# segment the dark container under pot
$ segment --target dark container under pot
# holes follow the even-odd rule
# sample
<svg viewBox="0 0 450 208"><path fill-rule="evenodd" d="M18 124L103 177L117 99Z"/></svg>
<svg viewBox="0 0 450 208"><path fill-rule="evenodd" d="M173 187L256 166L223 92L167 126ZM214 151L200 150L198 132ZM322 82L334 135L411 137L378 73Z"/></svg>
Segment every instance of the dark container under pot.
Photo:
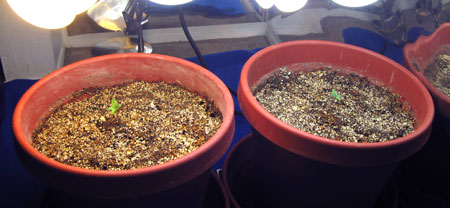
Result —
<svg viewBox="0 0 450 208"><path fill-rule="evenodd" d="M279 44L265 48L250 58L244 66L242 72L238 92L239 103L243 113L255 130L253 144L250 151L254 151L254 186L249 190L254 196L254 207L372 207L380 194L383 187L390 177L400 161L414 154L426 143L430 133L434 112L434 106L431 96L419 80L405 68L391 60L383 56L362 48L340 43L324 41L293 41ZM410 105L416 119L416 123L414 131L408 135L391 141L375 143L352 143L333 140L313 135L295 128L283 122L264 109L252 94L251 89L272 72L278 68L299 63L321 63L350 70L376 80L388 86L395 92L400 94ZM225 185L234 205L244 207L247 203L238 200L230 187L239 187L236 181L229 185L225 179ZM224 178L226 179L233 164L227 164L224 168Z"/></svg>
<svg viewBox="0 0 450 208"><path fill-rule="evenodd" d="M40 201L38 202L37 207L42 208L76 207L115 207L155 207L157 203L151 202L147 197L140 197L131 199L119 200L106 200L99 198L76 195L61 191L50 187L43 194ZM200 208L230 208L230 202L225 190L223 183L217 173L211 169L209 172L209 180L203 202ZM166 194L166 199L162 198L159 198L160 201L166 200L170 200L175 197ZM161 206L165 207L167 204ZM173 190L171 194L174 194Z"/></svg>
<svg viewBox="0 0 450 208"><path fill-rule="evenodd" d="M224 163L222 179L227 186L226 190L228 195L231 196L230 200L233 207L239 207L250 208L261 207L261 204L258 199L257 196L256 184L259 183L259 178L254 176L259 174L257 169L255 167L255 158L254 143L263 138L254 131L255 134L250 134L243 138L237 143L233 147L228 154ZM394 178L391 178L385 185L376 203L372 208L398 208L400 205L398 186Z"/></svg>
<svg viewBox="0 0 450 208"><path fill-rule="evenodd" d="M430 82L425 73L435 67L436 61L439 55L444 54L450 55L450 23L444 23L435 31L429 36L424 36L420 37L413 43L407 44L404 48L404 63L413 74L420 79L430 92L433 98L436 110L436 115L434 120L432 133L428 142L422 150L412 157L402 163L401 168L402 174L408 182L412 186L428 193L444 198L450 202L450 97L446 95ZM447 78L447 87L449 78ZM449 70L447 65L447 71Z"/></svg>
<svg viewBox="0 0 450 208"><path fill-rule="evenodd" d="M152 207L200 207L204 206L207 187L211 176L210 169L225 153L230 145L234 132L234 109L232 97L224 83L214 75L205 69L191 62L181 59L162 55L150 54L116 54L87 59L64 67L53 72L43 78L33 85L23 96L17 104L13 117L13 130L15 135L16 149L17 154L22 163L33 175L42 180L52 188L74 196L69 198L75 198L80 197L100 202L101 207L138 207L143 204ZM138 169L114 171L82 169L57 162L45 156L31 146L31 135L41 118L53 107L58 103L70 98L71 93L81 89L91 87L108 86L134 80L159 81L181 84L187 88L211 99L223 116L223 122L215 134L204 144L195 150L177 159L161 164ZM80 202L84 208L94 204L84 204ZM72 207L70 203L59 206Z"/></svg>

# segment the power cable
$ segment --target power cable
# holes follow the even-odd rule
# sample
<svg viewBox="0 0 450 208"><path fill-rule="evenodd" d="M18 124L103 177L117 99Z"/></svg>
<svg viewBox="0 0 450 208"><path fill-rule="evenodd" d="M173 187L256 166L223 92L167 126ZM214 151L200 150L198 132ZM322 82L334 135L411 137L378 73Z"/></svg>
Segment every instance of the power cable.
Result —
<svg viewBox="0 0 450 208"><path fill-rule="evenodd" d="M181 5L179 5L178 8L178 12L181 25L184 32L190 44L194 51L202 66L203 67L209 70L203 57L195 42L192 37L188 29L184 16ZM227 87L231 94L237 96L237 94L234 90L227 86ZM242 112L236 111L235 109L235 114L238 115L243 115Z"/></svg>

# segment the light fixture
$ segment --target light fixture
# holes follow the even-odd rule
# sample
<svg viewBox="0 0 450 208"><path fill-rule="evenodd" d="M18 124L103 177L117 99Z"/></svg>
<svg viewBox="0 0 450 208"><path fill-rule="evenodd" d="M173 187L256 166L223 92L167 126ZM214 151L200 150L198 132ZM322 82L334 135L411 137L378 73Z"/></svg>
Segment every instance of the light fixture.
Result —
<svg viewBox="0 0 450 208"><path fill-rule="evenodd" d="M268 9L272 7L273 7L274 3L274 1L272 0L256 0L257 4L258 3L260 7L264 9Z"/></svg>
<svg viewBox="0 0 450 208"><path fill-rule="evenodd" d="M374 3L379 0L334 0L332 1L340 5L348 7L361 7L369 5Z"/></svg>
<svg viewBox="0 0 450 208"><path fill-rule="evenodd" d="M178 5L190 2L193 0L101 0L88 10L87 14L99 25L106 29L116 31L122 31L128 36L124 37L119 37L113 38L100 42L93 47L92 52L94 56L116 53L141 52L146 53L150 53L154 50L151 45L143 39L143 25L148 22L149 4L151 2L163 5ZM137 35L137 37L129 37L133 36Z"/></svg>
<svg viewBox="0 0 450 208"><path fill-rule="evenodd" d="M115 31L125 31L126 26L122 12L125 10L126 6L129 1L127 0L101 0L88 9L87 14L91 19L95 21L98 25L108 30Z"/></svg>
<svg viewBox="0 0 450 208"><path fill-rule="evenodd" d="M65 27L71 23L75 18L76 15L85 11L97 1L95 0L36 0L7 0L7 2L13 11L20 17L27 22L33 25L46 29L56 29Z"/></svg>
<svg viewBox="0 0 450 208"><path fill-rule="evenodd" d="M150 0L150 1L158 4L167 5L179 5L193 1L191 0Z"/></svg>

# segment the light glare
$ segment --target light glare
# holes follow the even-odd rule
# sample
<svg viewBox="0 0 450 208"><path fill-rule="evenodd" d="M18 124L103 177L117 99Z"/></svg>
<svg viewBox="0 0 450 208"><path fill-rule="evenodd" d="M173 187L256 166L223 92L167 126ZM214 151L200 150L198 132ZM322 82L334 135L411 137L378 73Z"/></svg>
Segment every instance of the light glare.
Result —
<svg viewBox="0 0 450 208"><path fill-rule="evenodd" d="M285 12L293 12L298 10L302 8L306 5L307 1L308 0L278 0L274 2L275 5L280 11Z"/></svg>
<svg viewBox="0 0 450 208"><path fill-rule="evenodd" d="M11 8L16 14L27 22L33 25L46 29L56 29L65 27L68 25L74 20L76 15L86 10L95 3L95 0L67 0L63 1L59 0L7 0L7 2Z"/></svg>
<svg viewBox="0 0 450 208"><path fill-rule="evenodd" d="M256 1L259 5L260 7L264 9L268 9L272 7L274 5L274 1L272 0L256 0Z"/></svg>
<svg viewBox="0 0 450 208"><path fill-rule="evenodd" d="M150 0L150 1L158 4L167 5L178 5L190 2L193 0Z"/></svg>
<svg viewBox="0 0 450 208"><path fill-rule="evenodd" d="M348 7L361 7L369 5L374 3L379 0L334 0L332 1L340 5Z"/></svg>
<svg viewBox="0 0 450 208"><path fill-rule="evenodd" d="M97 0L73 0L71 1L62 1L67 3L67 5L71 11L71 13L75 14L76 15L84 12L88 9L93 5L95 4Z"/></svg>

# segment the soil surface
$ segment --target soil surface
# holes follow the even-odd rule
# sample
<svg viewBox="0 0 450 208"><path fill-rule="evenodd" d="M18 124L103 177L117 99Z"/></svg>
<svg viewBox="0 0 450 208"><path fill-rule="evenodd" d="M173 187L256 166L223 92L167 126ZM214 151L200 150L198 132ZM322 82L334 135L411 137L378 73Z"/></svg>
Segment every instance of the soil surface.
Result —
<svg viewBox="0 0 450 208"><path fill-rule="evenodd" d="M260 104L269 112L284 122L306 132L326 138L348 142L363 142L368 143L388 141L405 136L414 130L414 120L409 106L403 103L399 95L393 93L385 87L376 85L365 78L353 72L331 70L332 67L326 67L315 70L294 72L285 68L281 68L259 84L252 92Z"/></svg>
<svg viewBox="0 0 450 208"><path fill-rule="evenodd" d="M187 154L202 145L215 134L222 122L222 115L209 99L189 91L180 85L157 82L152 83L140 81L105 88L90 88L74 93L74 99L66 104L59 107L43 121L39 128L33 134L32 145L40 152L50 158L62 163L87 169L108 170L116 170L135 169L159 164L173 160ZM115 112L108 108L112 107L113 98L117 103Z"/></svg>
<svg viewBox="0 0 450 208"><path fill-rule="evenodd" d="M450 97L450 53L448 54L439 54L434 62L428 66L424 72L424 74L428 81L436 88L447 96Z"/></svg>

